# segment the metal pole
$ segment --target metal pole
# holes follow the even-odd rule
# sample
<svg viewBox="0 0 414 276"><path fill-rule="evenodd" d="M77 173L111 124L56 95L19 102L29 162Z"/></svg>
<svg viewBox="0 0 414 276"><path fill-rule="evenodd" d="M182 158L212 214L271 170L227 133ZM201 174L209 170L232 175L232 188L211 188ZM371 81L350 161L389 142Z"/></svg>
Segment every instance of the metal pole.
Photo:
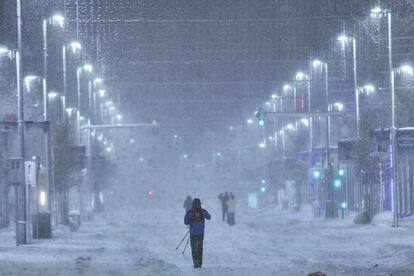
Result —
<svg viewBox="0 0 414 276"><path fill-rule="evenodd" d="M356 104L356 121L357 135L357 139L361 138L360 137L360 111L359 96L359 92L357 82L357 64L356 45L356 40L354 36L352 41L353 43L353 63L354 83L355 96Z"/></svg>
<svg viewBox="0 0 414 276"><path fill-rule="evenodd" d="M326 129L327 127L326 134L326 139L327 163L327 168L329 167L330 155L330 116L328 115L326 119ZM329 89L328 70L328 65L329 64L325 63L325 91L326 107L328 112L330 111L329 108Z"/></svg>
<svg viewBox="0 0 414 276"><path fill-rule="evenodd" d="M18 149L19 157L23 162L21 171L22 175L20 177L22 183L19 183L19 187L16 187L16 195L17 203L22 203L22 206L17 205L16 230L16 245L24 244L28 243L29 239L30 239L28 231L28 215L29 211L28 196L28 190L25 181L25 134L24 111L24 96L22 92L22 81L21 77L22 67L21 53L22 49L22 40L21 27L22 23L21 18L21 0L16 0L17 20L17 40L16 63L16 78L18 118Z"/></svg>
<svg viewBox="0 0 414 276"><path fill-rule="evenodd" d="M395 74L393 69L392 54L392 16L390 11L388 11L388 33L389 49L388 53L389 57L389 64L391 91L391 98L392 120L391 134L392 150L392 168L393 202L393 227L399 227L398 214L398 194L397 163L397 154L396 131L395 96L395 79L394 81Z"/></svg>
<svg viewBox="0 0 414 276"><path fill-rule="evenodd" d="M313 119L310 115L308 119L309 127L309 157L308 155L309 161L309 168L313 167L312 166L312 159L313 141ZM311 100L311 88L310 81L308 81L308 91L307 95L308 99L308 110L310 113L312 109Z"/></svg>
<svg viewBox="0 0 414 276"><path fill-rule="evenodd" d="M47 19L43 19L43 98L44 120L49 122L49 106L47 88L48 66L48 53L47 30ZM54 197L52 191L55 188L51 186L52 182L52 176L50 163L51 159L50 144L50 127L44 136L45 158L46 183L46 187L48 192L48 207L51 211L51 202Z"/></svg>
<svg viewBox="0 0 414 276"><path fill-rule="evenodd" d="M76 138L79 145L81 144L81 140L80 123L80 117L81 99L81 89L80 80L81 68L79 67L76 72L77 82L77 121L77 136Z"/></svg>

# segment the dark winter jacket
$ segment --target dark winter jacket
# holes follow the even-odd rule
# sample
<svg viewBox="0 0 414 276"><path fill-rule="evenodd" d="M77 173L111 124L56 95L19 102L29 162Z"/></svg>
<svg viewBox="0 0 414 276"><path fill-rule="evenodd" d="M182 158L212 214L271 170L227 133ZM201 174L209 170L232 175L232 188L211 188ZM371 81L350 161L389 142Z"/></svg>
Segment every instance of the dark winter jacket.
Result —
<svg viewBox="0 0 414 276"><path fill-rule="evenodd" d="M193 208L188 211L187 212L184 218L184 224L190 226L190 234L191 236L198 235L204 235L205 223L205 219L210 220L211 218L210 214L205 210L201 208Z"/></svg>

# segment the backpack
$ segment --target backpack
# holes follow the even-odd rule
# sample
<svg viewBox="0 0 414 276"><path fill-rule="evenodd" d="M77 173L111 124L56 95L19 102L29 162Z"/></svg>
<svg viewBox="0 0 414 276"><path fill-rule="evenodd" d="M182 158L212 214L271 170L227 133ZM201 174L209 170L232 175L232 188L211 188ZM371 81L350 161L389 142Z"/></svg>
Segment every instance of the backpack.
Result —
<svg viewBox="0 0 414 276"><path fill-rule="evenodd" d="M191 220L192 222L203 221L204 217L201 211L201 209L193 209L192 212Z"/></svg>

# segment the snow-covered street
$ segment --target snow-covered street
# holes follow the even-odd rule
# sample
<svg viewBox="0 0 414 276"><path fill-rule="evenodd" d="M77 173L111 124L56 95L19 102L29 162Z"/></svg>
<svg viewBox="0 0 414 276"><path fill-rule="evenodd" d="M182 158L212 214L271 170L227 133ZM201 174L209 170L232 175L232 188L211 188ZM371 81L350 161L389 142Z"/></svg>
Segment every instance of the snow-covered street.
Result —
<svg viewBox="0 0 414 276"><path fill-rule="evenodd" d="M58 229L54 239L47 241L36 241L30 245L15 247L11 229L1 230L2 244L0 249L1 263L1 275L305 275L313 271L323 271L329 275L414 275L414 221L403 221L402 227L396 230L383 223L383 218L378 225L357 226L352 223L351 219L326 221L306 218L307 211L295 214L273 210L245 210L238 213L237 224L232 227L220 221L220 210L213 202L204 205L205 209L210 209L213 217L207 224L206 228L204 262L203 268L195 270L192 266L190 248L182 255L182 246L177 252L175 248L187 230L182 223L181 209L152 209L130 210L130 217L116 213L105 213L95 218L94 222L83 224L78 232L73 233L63 228Z"/></svg>

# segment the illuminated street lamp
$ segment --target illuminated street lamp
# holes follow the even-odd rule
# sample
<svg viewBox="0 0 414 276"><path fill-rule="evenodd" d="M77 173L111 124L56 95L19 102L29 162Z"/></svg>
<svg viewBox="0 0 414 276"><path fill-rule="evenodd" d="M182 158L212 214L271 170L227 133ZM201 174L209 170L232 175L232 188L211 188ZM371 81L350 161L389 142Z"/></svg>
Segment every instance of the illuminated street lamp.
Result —
<svg viewBox="0 0 414 276"><path fill-rule="evenodd" d="M344 48L347 43L352 42L353 62L354 85L354 89L356 105L356 134L358 140L360 137L360 114L359 95L359 91L357 81L357 60L356 45L356 41L355 37L350 37L343 34L338 37L338 39Z"/></svg>

